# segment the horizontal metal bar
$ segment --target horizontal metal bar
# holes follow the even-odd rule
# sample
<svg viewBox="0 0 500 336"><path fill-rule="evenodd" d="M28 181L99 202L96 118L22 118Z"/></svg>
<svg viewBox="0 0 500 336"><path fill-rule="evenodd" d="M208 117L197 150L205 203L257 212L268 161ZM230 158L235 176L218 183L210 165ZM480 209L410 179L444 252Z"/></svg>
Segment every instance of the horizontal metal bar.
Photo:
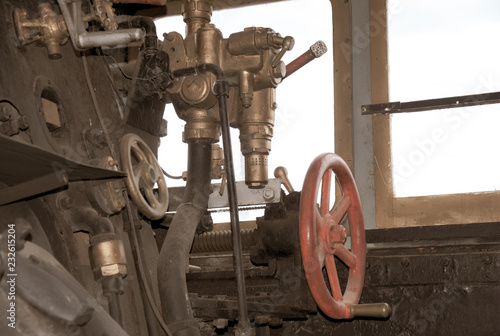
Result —
<svg viewBox="0 0 500 336"><path fill-rule="evenodd" d="M281 187L282 181L279 177L274 179L269 179L268 183L265 188L259 189L251 189L242 181L236 182L236 188L238 196L238 206L244 206L261 205L271 203L277 203L281 201ZM209 197L208 209L219 208L224 208L229 207L227 185L222 195L220 193L221 184L212 184L213 190ZM169 192L170 198L169 211L175 211L181 202L184 194L184 187L170 187Z"/></svg>
<svg viewBox="0 0 500 336"><path fill-rule="evenodd" d="M491 92L491 93L471 95L450 97L426 100L406 102L394 102L378 104L366 105L362 105L362 115L367 115L381 113L387 114L415 112L454 108L475 106L500 103L500 92Z"/></svg>
<svg viewBox="0 0 500 336"><path fill-rule="evenodd" d="M42 194L65 187L69 184L69 180L67 172L63 170L60 170L53 173L11 186L0 189L0 206L22 200L34 196Z"/></svg>

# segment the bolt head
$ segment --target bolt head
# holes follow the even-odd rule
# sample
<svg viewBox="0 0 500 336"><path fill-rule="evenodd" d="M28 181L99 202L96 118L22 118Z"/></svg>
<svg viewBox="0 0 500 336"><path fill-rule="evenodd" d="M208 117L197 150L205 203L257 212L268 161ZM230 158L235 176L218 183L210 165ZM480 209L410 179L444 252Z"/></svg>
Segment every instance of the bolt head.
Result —
<svg viewBox="0 0 500 336"><path fill-rule="evenodd" d="M265 200L270 201L270 200L274 199L275 195L275 191L271 188L265 188L263 192L263 196Z"/></svg>

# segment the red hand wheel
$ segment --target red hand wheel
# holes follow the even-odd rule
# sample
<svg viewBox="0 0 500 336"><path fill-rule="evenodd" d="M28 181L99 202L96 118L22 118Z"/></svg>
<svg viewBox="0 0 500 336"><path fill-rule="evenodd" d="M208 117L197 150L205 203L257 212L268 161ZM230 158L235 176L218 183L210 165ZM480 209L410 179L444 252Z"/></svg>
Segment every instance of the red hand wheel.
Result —
<svg viewBox="0 0 500 336"><path fill-rule="evenodd" d="M344 319L354 317L355 313L352 308L356 307L361 295L364 280L366 257L366 249L364 223L358 191L352 175L346 163L337 154L327 153L319 156L313 161L308 170L302 190L300 208L300 243L305 273L310 290L319 308L328 316L335 319ZM340 184L343 196L333 209L330 209L330 192L332 181L332 171ZM349 278L343 294L341 289L335 263L335 257L341 260L349 269ZM340 224L345 215L349 217L351 241L351 249L346 248L345 243L347 236L346 229ZM322 270L326 267L331 292L325 282ZM317 202L321 184L321 194L319 208Z"/></svg>

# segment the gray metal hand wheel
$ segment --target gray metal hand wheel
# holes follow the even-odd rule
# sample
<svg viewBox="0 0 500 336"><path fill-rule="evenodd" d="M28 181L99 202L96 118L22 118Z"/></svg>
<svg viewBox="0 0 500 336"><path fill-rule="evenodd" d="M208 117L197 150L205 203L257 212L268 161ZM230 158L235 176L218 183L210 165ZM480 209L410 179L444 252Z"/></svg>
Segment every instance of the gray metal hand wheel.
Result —
<svg viewBox="0 0 500 336"><path fill-rule="evenodd" d="M141 213L148 218L154 220L162 218L167 210L169 201L167 185L161 168L155 156L144 140L134 133L128 133L122 139L120 145L120 151L123 169L127 174L126 184L130 196ZM153 191L156 184L157 186L157 194Z"/></svg>

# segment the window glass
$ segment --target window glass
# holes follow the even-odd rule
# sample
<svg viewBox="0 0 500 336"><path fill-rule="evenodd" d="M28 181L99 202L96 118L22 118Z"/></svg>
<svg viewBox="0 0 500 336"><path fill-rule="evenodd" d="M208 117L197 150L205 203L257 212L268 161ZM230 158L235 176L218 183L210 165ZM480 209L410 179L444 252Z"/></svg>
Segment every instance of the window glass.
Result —
<svg viewBox="0 0 500 336"><path fill-rule="evenodd" d="M498 36L500 29L500 2L495 0L468 1L464 0L442 0L438 1L424 0L388 0L389 89L391 101L411 101L500 91L500 40ZM484 105L478 107L428 111L395 115L391 115L391 128L394 193L396 197L402 197L490 191L500 189L500 156L496 147L500 144L500 105Z"/></svg>

